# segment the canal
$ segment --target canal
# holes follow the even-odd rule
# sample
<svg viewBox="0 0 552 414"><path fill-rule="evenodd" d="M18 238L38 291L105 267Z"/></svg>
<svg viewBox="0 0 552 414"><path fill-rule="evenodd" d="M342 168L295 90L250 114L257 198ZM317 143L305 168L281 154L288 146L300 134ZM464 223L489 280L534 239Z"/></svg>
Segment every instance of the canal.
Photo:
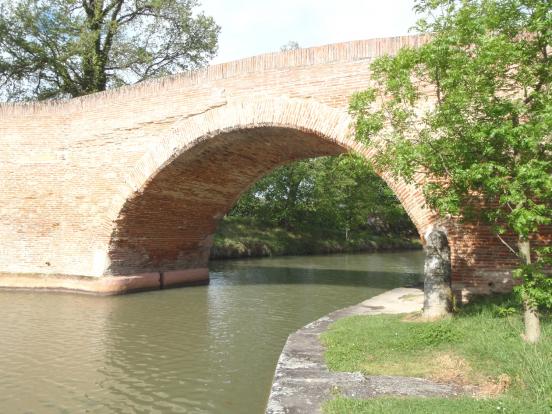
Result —
<svg viewBox="0 0 552 414"><path fill-rule="evenodd" d="M211 262L211 284L207 286L149 292L117 297L101 297L56 293L0 291L0 373L0 403L2 413L263 413L276 363L288 334L329 312L356 303L394 287L417 283L423 268L423 251L395 253L269 258L218 262Z"/></svg>

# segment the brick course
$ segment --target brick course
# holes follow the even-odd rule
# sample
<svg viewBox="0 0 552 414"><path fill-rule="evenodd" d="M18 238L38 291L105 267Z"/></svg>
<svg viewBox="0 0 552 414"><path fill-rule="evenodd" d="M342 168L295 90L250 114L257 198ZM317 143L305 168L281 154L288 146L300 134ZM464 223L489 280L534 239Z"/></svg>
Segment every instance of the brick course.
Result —
<svg viewBox="0 0 552 414"><path fill-rule="evenodd" d="M337 154L354 150L370 158L374 155L353 140L347 106L351 94L365 88L370 77L369 64L374 57L425 41L424 37L398 37L345 43L264 55L214 66L201 70L61 102L0 105L0 178L3 201L0 208L0 284L8 287L17 276L36 274L43 279L60 280L59 276L132 277L143 275L152 281L157 273L178 284L205 278L209 250L218 221L249 186L276 166L302 158ZM439 223L448 229L453 255L453 280L456 287L480 291L508 289L511 285L509 274L513 261L508 251L483 228L462 226L457 223ZM385 172L381 175L395 192L421 234L439 222L435 214L424 208L423 196L416 188L394 181Z"/></svg>

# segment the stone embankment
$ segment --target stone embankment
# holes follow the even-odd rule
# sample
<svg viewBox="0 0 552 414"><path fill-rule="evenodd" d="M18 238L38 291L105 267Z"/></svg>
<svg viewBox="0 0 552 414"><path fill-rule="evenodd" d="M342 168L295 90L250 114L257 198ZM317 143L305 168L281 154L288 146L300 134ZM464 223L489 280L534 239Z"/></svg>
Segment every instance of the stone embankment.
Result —
<svg viewBox="0 0 552 414"><path fill-rule="evenodd" d="M462 388L452 385L438 384L424 379L416 378L385 376L365 376L361 373L329 372L324 360L324 348L320 341L320 334L324 332L331 323L348 316L363 315L410 313L421 311L423 303L423 291L415 288L397 288L374 297L356 305L333 312L307 325L289 336L279 359L266 411L267 414L311 414L321 412L323 403L338 394L353 398L367 398L386 395L415 396L453 396L463 393Z"/></svg>

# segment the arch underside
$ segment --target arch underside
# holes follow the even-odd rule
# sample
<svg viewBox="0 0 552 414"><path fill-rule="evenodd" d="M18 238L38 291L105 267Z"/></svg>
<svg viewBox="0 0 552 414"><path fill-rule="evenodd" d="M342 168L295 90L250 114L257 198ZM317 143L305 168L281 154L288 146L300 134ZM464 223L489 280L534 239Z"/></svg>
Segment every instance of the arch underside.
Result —
<svg viewBox="0 0 552 414"><path fill-rule="evenodd" d="M110 265L106 273L113 275L123 275L199 268L206 267L214 233L219 221L234 204L242 193L261 177L279 165L302 159L343 153L348 151L343 145L314 133L292 128L266 126L235 130L198 140L197 144L184 151L152 177L142 190L125 203L118 217L111 239L109 250Z"/></svg>

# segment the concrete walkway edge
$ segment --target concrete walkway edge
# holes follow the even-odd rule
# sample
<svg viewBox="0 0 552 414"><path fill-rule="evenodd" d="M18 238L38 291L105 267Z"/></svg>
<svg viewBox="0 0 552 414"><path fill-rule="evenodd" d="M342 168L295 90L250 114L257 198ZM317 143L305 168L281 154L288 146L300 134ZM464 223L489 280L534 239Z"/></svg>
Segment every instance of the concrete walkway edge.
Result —
<svg viewBox="0 0 552 414"><path fill-rule="evenodd" d="M424 379L416 378L381 376L366 377L360 373L330 372L325 364L323 347L320 341L320 334L327 330L330 324L342 318L357 315L395 314L421 311L423 304L423 291L415 288L396 288L352 306L335 311L305 326L289 336L278 361L266 411L267 414L311 414L320 412L324 402L332 398L337 393L348 397L367 398L383 395L422 396L445 396L458 395L462 391L450 385L438 384Z"/></svg>

